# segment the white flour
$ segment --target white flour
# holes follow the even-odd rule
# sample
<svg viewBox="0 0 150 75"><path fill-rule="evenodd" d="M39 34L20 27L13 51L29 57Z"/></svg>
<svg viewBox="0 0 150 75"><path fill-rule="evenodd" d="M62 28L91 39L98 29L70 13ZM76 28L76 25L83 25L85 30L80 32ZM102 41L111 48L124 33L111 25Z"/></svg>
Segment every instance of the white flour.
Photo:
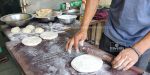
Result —
<svg viewBox="0 0 150 75"><path fill-rule="evenodd" d="M49 41L43 40L42 43L35 47L30 47L22 45L18 46L17 45L19 51L17 51L23 55L21 56L26 56L27 59L30 59L28 62L30 66L30 70L36 73L36 75L67 75L111 75L110 72L106 71L109 66L108 67L105 63L100 71L93 73L79 73L73 69L70 65L70 63L72 60L74 58L79 55L84 54L82 53L77 54L76 52L72 52L72 54L67 53L65 50L66 38L62 38L58 37L59 38ZM20 40L25 37L34 36L39 36L39 34L28 34L30 35L22 34L17 34L13 35L9 35L9 37L13 40ZM46 24L42 24L38 23L40 24L32 24L38 26L42 26L42 28L47 29L48 29L49 26L44 25ZM61 30L59 28L58 26L58 30Z"/></svg>

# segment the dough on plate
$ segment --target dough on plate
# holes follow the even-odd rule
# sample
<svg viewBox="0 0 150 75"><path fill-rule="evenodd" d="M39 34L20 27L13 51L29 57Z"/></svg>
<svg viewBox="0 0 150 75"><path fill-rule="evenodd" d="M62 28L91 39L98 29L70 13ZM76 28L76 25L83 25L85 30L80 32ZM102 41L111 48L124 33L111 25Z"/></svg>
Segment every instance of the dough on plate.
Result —
<svg viewBox="0 0 150 75"><path fill-rule="evenodd" d="M100 58L87 54L83 54L85 55L81 55L77 57L72 60L71 65L76 71L81 72L87 73L90 72L94 72L100 70L103 64L102 58L101 60Z"/></svg>
<svg viewBox="0 0 150 75"><path fill-rule="evenodd" d="M35 17L39 18L43 18L48 17L52 15L52 9L41 9L37 11L36 12L36 13L37 16Z"/></svg>
<svg viewBox="0 0 150 75"><path fill-rule="evenodd" d="M27 26L25 27L31 30L31 31L35 29L35 26L31 25L29 25Z"/></svg>
<svg viewBox="0 0 150 75"><path fill-rule="evenodd" d="M51 40L57 38L58 37L58 33L54 32L44 32L39 36L42 38L47 40Z"/></svg>
<svg viewBox="0 0 150 75"><path fill-rule="evenodd" d="M18 33L19 33L21 29L19 27L15 27L11 29L11 33L17 34Z"/></svg>
<svg viewBox="0 0 150 75"><path fill-rule="evenodd" d="M29 46L35 46L41 43L42 41L43 40L39 37L33 36L32 37L28 37L23 39L22 42L24 45Z"/></svg>
<svg viewBox="0 0 150 75"><path fill-rule="evenodd" d="M31 33L33 31L31 29L27 28L23 28L22 31L24 33Z"/></svg>
<svg viewBox="0 0 150 75"><path fill-rule="evenodd" d="M35 33L43 33L44 31L44 29L40 27L38 27L35 29Z"/></svg>

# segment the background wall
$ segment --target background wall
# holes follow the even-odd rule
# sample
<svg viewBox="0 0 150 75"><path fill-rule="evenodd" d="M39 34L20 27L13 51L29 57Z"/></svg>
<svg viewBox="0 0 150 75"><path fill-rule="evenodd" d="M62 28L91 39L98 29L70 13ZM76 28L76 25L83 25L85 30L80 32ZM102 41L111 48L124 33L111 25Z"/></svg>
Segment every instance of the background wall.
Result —
<svg viewBox="0 0 150 75"><path fill-rule="evenodd" d="M61 3L73 1L77 1L75 0L26 0L28 4L32 4L31 5L27 7L27 12L30 13L35 13L33 12L41 8L46 8L59 9ZM111 2L111 0L100 0L100 5L105 6L109 6ZM21 1L23 0L19 0Z"/></svg>
<svg viewBox="0 0 150 75"><path fill-rule="evenodd" d="M30 3L31 1L31 7L34 7L32 8L31 9L29 5L28 9L32 11L33 11L39 8L39 7L44 8L46 8L48 5L49 8L58 9L59 8L59 4L65 2L76 1L74 0L25 0ZM21 12L20 4L21 0L0 0L0 17L4 15L12 13L16 13Z"/></svg>
<svg viewBox="0 0 150 75"><path fill-rule="evenodd" d="M28 4L32 4L31 5L27 7L27 12L30 13L35 13L33 12L41 8L46 8L59 9L59 5L62 3L67 2L74 1L76 0L26 0Z"/></svg>
<svg viewBox="0 0 150 75"><path fill-rule="evenodd" d="M21 12L20 5L19 4L19 0L0 0L0 16L2 16L6 14L12 13L16 13Z"/></svg>
<svg viewBox="0 0 150 75"><path fill-rule="evenodd" d="M59 4L65 2L76 1L74 0L27 0L26 1L30 3L28 4L32 4L31 5L27 7L27 8L29 12L32 12L40 8L45 8L50 7L48 8L58 9L59 8ZM21 12L20 4L21 3L19 2L23 0L0 0L0 16L11 13L16 13ZM111 2L111 0L101 0L100 4L106 6L104 5L109 5Z"/></svg>

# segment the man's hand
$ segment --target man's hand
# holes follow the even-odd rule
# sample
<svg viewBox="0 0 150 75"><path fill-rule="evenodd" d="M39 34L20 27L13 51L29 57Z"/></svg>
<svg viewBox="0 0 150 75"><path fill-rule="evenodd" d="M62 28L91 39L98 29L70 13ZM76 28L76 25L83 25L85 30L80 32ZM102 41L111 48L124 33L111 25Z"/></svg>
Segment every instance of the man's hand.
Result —
<svg viewBox="0 0 150 75"><path fill-rule="evenodd" d="M113 60L112 64L113 68L117 69L118 70L125 70L123 71L127 70L133 66L138 60L138 56L136 52L130 48L127 48L123 50L118 54L120 55L116 55L118 56Z"/></svg>
<svg viewBox="0 0 150 75"><path fill-rule="evenodd" d="M80 41L84 42L87 37L87 31L80 31L76 33L75 36L68 40L67 44L66 45L66 51L67 49L70 54L71 52L69 51L71 51L73 44L77 52L79 50L78 45L79 47L79 42L82 42Z"/></svg>
<svg viewBox="0 0 150 75"><path fill-rule="evenodd" d="M67 42L66 46L66 50L68 50L70 54L70 51L73 45L74 45L75 49L78 50L79 50L78 47L79 42L83 42L87 37L87 31L91 21L97 10L97 8L99 4L99 0L93 0L95 1L91 0L86 0L86 4L85 11L83 19L81 23L80 31L72 38Z"/></svg>

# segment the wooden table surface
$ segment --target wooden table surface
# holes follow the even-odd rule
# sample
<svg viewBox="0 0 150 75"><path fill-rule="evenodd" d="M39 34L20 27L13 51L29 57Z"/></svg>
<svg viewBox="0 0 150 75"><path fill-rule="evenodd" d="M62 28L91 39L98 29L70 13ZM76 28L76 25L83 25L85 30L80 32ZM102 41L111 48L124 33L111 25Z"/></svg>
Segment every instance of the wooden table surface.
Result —
<svg viewBox="0 0 150 75"><path fill-rule="evenodd" d="M53 40L47 41L49 40L43 40L42 43L34 47L31 47L23 45L20 40L16 41L10 41L6 43L7 48L11 55L15 58L17 62L21 67L26 75L137 75L141 73L142 72L139 68L135 67L134 68L127 71L119 71L112 69L110 64L109 64L113 58L113 56L87 43L85 43L83 47L80 48L81 52L78 54L74 52L72 54L68 54L65 50L65 45L68 38L68 36L75 34L71 32L75 32L73 30L67 31L69 32L59 34L59 37ZM80 73L74 70L70 65L71 60L77 56L87 53L92 54L97 56L97 55L104 60L104 63L103 70L97 71L99 72L89 73ZM7 30L3 32L7 32L6 34L10 39L12 38L7 35L10 33L8 33L10 29L4 29ZM16 37L19 35L15 35Z"/></svg>

